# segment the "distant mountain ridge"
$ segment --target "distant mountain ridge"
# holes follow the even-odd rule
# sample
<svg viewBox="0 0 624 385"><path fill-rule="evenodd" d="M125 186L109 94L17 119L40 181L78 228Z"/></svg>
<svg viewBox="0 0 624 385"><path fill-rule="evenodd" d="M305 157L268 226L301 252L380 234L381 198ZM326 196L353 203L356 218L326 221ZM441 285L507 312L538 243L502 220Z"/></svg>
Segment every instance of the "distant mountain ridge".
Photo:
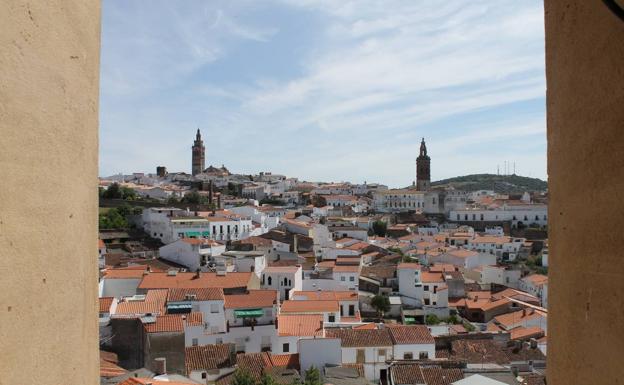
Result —
<svg viewBox="0 0 624 385"><path fill-rule="evenodd" d="M465 191L492 190L498 193L513 194L518 194L527 191L546 191L548 187L547 182L537 178L533 178L516 175L476 174L460 176L432 182L432 187L452 187L456 189Z"/></svg>

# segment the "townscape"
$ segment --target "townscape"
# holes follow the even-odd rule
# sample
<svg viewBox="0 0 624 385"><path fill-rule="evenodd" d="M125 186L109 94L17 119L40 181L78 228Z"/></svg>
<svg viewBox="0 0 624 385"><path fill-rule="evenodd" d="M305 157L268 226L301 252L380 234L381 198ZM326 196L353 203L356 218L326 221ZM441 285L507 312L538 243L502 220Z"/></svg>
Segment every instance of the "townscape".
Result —
<svg viewBox="0 0 624 385"><path fill-rule="evenodd" d="M547 190L505 193L489 190L470 191L431 183L431 158L424 137L418 148L415 177L405 176L407 188L393 189L378 183L309 182L265 171L255 175L234 174L225 167L206 166L206 151L199 128L192 147L191 173L169 172L161 165L154 174L141 173L100 178L99 305L101 384L210 384L229 385L317 383L343 385L544 384L546 370L548 301Z"/></svg>

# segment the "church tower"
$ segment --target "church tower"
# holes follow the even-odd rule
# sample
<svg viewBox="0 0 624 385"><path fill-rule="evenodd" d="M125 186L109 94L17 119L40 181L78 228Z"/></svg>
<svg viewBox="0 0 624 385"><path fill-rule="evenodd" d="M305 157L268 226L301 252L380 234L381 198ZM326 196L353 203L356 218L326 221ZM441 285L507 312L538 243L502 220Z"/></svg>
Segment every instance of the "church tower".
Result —
<svg viewBox="0 0 624 385"><path fill-rule="evenodd" d="M204 171L205 165L205 149L199 128L197 130L196 137L194 143L192 147L192 175L196 175Z"/></svg>
<svg viewBox="0 0 624 385"><path fill-rule="evenodd" d="M424 138L422 138L420 149L420 153L416 161L416 187L418 191L428 191L430 188L431 179L430 176L430 158L427 154L427 150Z"/></svg>

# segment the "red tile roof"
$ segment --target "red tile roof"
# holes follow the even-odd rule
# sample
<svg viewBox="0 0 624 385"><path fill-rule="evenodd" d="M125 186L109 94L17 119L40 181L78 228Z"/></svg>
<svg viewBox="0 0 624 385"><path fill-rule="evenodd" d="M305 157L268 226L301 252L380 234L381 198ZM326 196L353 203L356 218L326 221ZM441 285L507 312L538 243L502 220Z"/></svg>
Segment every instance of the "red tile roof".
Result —
<svg viewBox="0 0 624 385"><path fill-rule="evenodd" d="M442 273L429 272L423 271L421 274L421 278L422 282L427 283L435 283L444 282L444 278Z"/></svg>
<svg viewBox="0 0 624 385"><path fill-rule="evenodd" d="M317 314L296 315L284 314L280 314L278 317L278 332L279 336L323 336L323 329L322 325L323 321L323 315Z"/></svg>
<svg viewBox="0 0 624 385"><path fill-rule="evenodd" d="M234 294L225 296L225 308L235 309L246 308L262 308L271 307L277 303L278 299L278 294L276 290L250 290L245 294Z"/></svg>
<svg viewBox="0 0 624 385"><path fill-rule="evenodd" d="M173 288L168 290L167 301L183 301L192 300L201 301L220 300L224 301L224 296L222 288Z"/></svg>
<svg viewBox="0 0 624 385"><path fill-rule="evenodd" d="M114 297L100 297L99 300L99 313L109 313Z"/></svg>
<svg viewBox="0 0 624 385"><path fill-rule="evenodd" d="M545 335L544 330L539 327L535 326L533 327L516 327L510 331L510 338L513 340L526 340L532 338L539 338Z"/></svg>
<svg viewBox="0 0 624 385"><path fill-rule="evenodd" d="M115 312L115 316L136 316L151 313L156 315L165 313L165 307L167 292L167 290L149 290L144 300L131 300L127 298L122 299L117 305Z"/></svg>
<svg viewBox="0 0 624 385"><path fill-rule="evenodd" d="M168 273L156 273L152 272L144 276L138 287L140 289L158 289L181 288L240 288L247 287L253 273L249 272L244 272L228 273L225 275L217 275L217 273L201 273L198 277L197 273L185 272L179 272L174 275L168 275Z"/></svg>
<svg viewBox="0 0 624 385"><path fill-rule="evenodd" d="M205 371L222 368L233 367L236 363L235 348L234 344L214 344L212 345L194 346L185 348L185 368L187 375L190 375L192 371Z"/></svg>
<svg viewBox="0 0 624 385"><path fill-rule="evenodd" d="M355 291L348 291L344 290L342 291L297 291L292 293L293 298L298 296L305 297L309 300L326 300L349 301L358 301L358 293Z"/></svg>
<svg viewBox="0 0 624 385"><path fill-rule="evenodd" d="M155 323L148 323L144 324L145 331L148 333L177 332L184 332L184 325L185 321L189 325L201 325L203 322L203 317L202 313L196 312L197 313L181 314L170 314L157 316Z"/></svg>
<svg viewBox="0 0 624 385"><path fill-rule="evenodd" d="M311 300L299 301L291 300L287 300L282 303L281 310L282 313L314 313L337 312L339 311L339 305L338 301L332 300Z"/></svg>
<svg viewBox="0 0 624 385"><path fill-rule="evenodd" d="M118 365L118 359L117 354L109 352L104 351L100 351L100 377L116 377L127 373L127 370L119 366Z"/></svg>
<svg viewBox="0 0 624 385"><path fill-rule="evenodd" d="M388 329L395 344L403 345L406 344L434 344L435 342L431 333L427 327L423 325L398 325L396 326L389 326Z"/></svg>
<svg viewBox="0 0 624 385"><path fill-rule="evenodd" d="M393 346L393 341L387 329L326 329L326 338L341 338L341 347L359 347L382 346Z"/></svg>

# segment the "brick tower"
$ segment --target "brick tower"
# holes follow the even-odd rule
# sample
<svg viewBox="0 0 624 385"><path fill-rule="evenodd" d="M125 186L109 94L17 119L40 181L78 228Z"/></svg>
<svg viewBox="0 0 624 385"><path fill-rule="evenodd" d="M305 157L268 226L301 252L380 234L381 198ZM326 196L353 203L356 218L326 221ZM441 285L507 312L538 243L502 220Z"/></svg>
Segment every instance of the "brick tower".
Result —
<svg viewBox="0 0 624 385"><path fill-rule="evenodd" d="M192 147L192 175L196 175L204 171L205 165L205 149L199 128L197 128L196 138Z"/></svg>
<svg viewBox="0 0 624 385"><path fill-rule="evenodd" d="M431 179L430 178L430 158L427 154L427 150L425 142L423 137L421 142L420 149L420 153L416 161L416 187L418 191L428 191L430 188Z"/></svg>

